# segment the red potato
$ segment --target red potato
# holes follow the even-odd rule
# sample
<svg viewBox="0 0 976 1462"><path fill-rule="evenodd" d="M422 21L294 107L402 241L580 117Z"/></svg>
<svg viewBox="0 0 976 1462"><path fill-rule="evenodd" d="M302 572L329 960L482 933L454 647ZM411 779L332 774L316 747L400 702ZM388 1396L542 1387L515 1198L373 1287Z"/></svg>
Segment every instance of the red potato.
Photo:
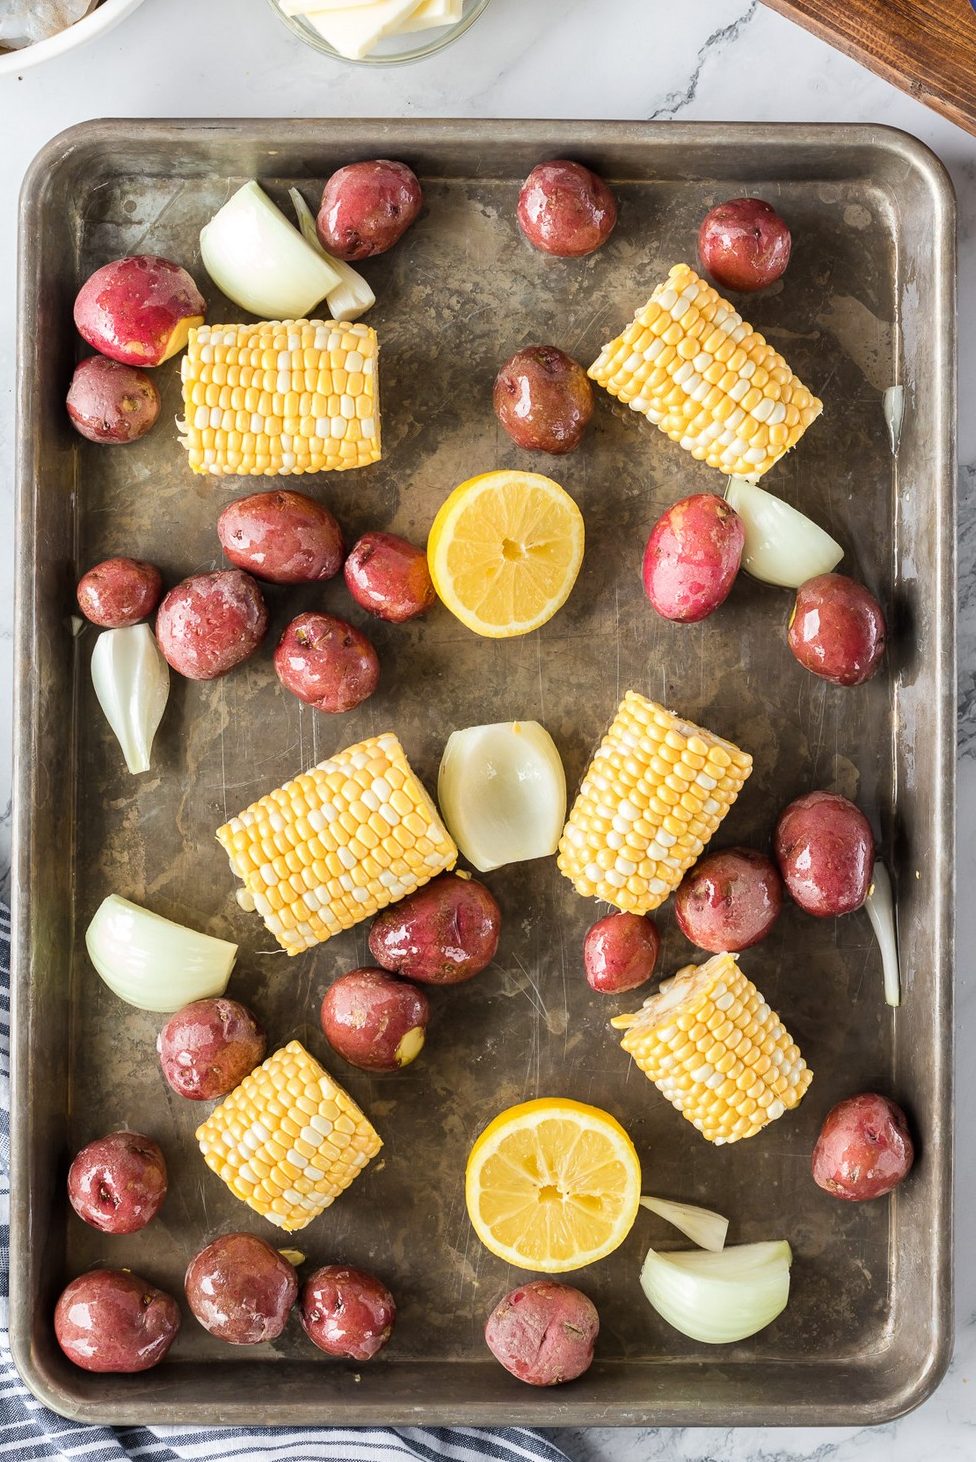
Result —
<svg viewBox="0 0 976 1462"><path fill-rule="evenodd" d="M413 986L393 978L384 969L362 968L343 975L330 986L322 1002L321 1023L326 1038L342 1058L363 1070L383 1072L395 1071L413 1061L423 1048L430 1009L427 997Z"/></svg>
<svg viewBox="0 0 976 1462"><path fill-rule="evenodd" d="M156 624L156 636L163 655L174 670L191 680L211 680L224 675L251 656L261 644L267 629L268 617L264 599L256 582L238 568L191 576L169 591L159 608Z"/></svg>
<svg viewBox="0 0 976 1462"><path fill-rule="evenodd" d="M327 252L343 260L356 261L383 253L395 245L421 212L423 197L420 183L411 169L401 162L379 159L355 163L339 169L326 182L317 219L318 236Z"/></svg>
<svg viewBox="0 0 976 1462"><path fill-rule="evenodd" d="M117 1131L90 1143L78 1153L70 1167L67 1180L68 1196L75 1213L91 1227L110 1234L129 1234L141 1230L156 1216L166 1196L168 1184L167 1168L161 1148L152 1138L129 1131Z"/></svg>
<svg viewBox="0 0 976 1462"><path fill-rule="evenodd" d="M714 612L727 598L739 569L745 540L744 527L736 512L721 498L707 493L691 496L679 501L666 511L653 527L645 549L642 572L644 590L653 608L664 618L683 623L698 622Z"/></svg>
<svg viewBox="0 0 976 1462"><path fill-rule="evenodd" d="M421 983L444 985L460 983L474 977L488 965L496 954L501 924L501 911L491 892L480 882L447 872L379 914L371 927L368 944L370 952L379 966Z"/></svg>
<svg viewBox="0 0 976 1462"><path fill-rule="evenodd" d="M825 1118L812 1157L812 1175L818 1186L838 1198L850 1201L865 1201L885 1195L902 1182L914 1164L914 1147L906 1117L901 1108L889 1099L874 1093L860 1093L837 1104Z"/></svg>
<svg viewBox="0 0 976 1462"><path fill-rule="evenodd" d="M436 603L437 597L430 575L426 552L396 535L374 531L365 533L355 544L344 565L345 582L352 596L361 607L380 618L395 623L405 622L428 611Z"/></svg>
<svg viewBox="0 0 976 1462"><path fill-rule="evenodd" d="M156 608L162 595L162 577L158 569L149 562L123 557L106 559L95 565L83 575L77 586L76 596L81 613L91 622L103 628L119 628L133 625L147 618Z"/></svg>
<svg viewBox="0 0 976 1462"><path fill-rule="evenodd" d="M316 1270L304 1284L299 1313L304 1331L316 1346L329 1355L361 1361L368 1361L389 1341L396 1318L396 1306L392 1294L380 1280L370 1273L343 1265L329 1265Z"/></svg>
<svg viewBox="0 0 976 1462"><path fill-rule="evenodd" d="M510 437L521 447L561 455L576 450L593 413L593 394L590 382L583 367L569 355L551 345L534 345L520 350L503 365L496 378L493 390L493 405L498 420Z"/></svg>
<svg viewBox="0 0 976 1462"><path fill-rule="evenodd" d="M336 714L353 709L372 694L378 684L380 668L377 654L369 640L355 627L342 620L327 614L305 613L292 620L284 632L274 654L275 670L283 686L304 702L325 713Z"/></svg>
<svg viewBox="0 0 976 1462"><path fill-rule="evenodd" d="M185 348L190 329L205 322L205 302L191 276L179 265L158 256L137 255L110 262L91 275L78 294L74 307L74 324L85 341L103 355L127 365L154 367Z"/></svg>
<svg viewBox="0 0 976 1462"><path fill-rule="evenodd" d="M97 354L84 360L74 370L66 400L67 413L76 430L87 439L100 444L126 444L142 438L155 425L160 409L160 395L153 381L144 372Z"/></svg>
<svg viewBox="0 0 976 1462"><path fill-rule="evenodd" d="M808 913L820 917L838 916L860 908L867 895L874 863L874 838L869 822L860 809L841 795L822 791L814 791L792 802L781 814L775 832L775 853L786 888L795 902Z"/></svg>
<svg viewBox="0 0 976 1462"><path fill-rule="evenodd" d="M186 1297L194 1316L207 1331L230 1344L249 1345L273 1340L282 1333L298 1295L298 1279L294 1266L262 1238L246 1233L234 1233L221 1236L203 1249L191 1261L184 1276Z"/></svg>
<svg viewBox="0 0 976 1462"><path fill-rule="evenodd" d="M335 576L342 566L343 540L339 524L328 509L301 493L288 490L278 490L250 495L229 504L218 517L217 532L224 553L231 563L259 579L280 584L294 584L327 580Z"/></svg>
<svg viewBox="0 0 976 1462"><path fill-rule="evenodd" d="M578 257L588 255L605 243L613 231L617 220L617 206L613 193L600 177L587 168L575 162L559 159L540 164L531 171L521 188L517 209L518 224L529 242L538 250L560 257Z"/></svg>
<svg viewBox="0 0 976 1462"><path fill-rule="evenodd" d="M637 988L651 978L659 954L660 938L656 925L650 917L626 913L613 913L597 921L588 931L584 939L583 956L586 979L591 988L600 993L613 994Z"/></svg>
<svg viewBox="0 0 976 1462"><path fill-rule="evenodd" d="M738 952L756 944L769 933L781 913L783 886L779 873L772 860L754 849L733 848L707 854L686 873L675 895L675 914L681 930L692 943L712 953Z"/></svg>
<svg viewBox="0 0 976 1462"><path fill-rule="evenodd" d="M587 1295L566 1284L549 1280L538 1280L516 1288L502 1299L488 1318L485 1329L486 1344L500 1364L519 1380L534 1386L551 1386L576 1379L590 1367L599 1330L599 1314Z"/></svg>
<svg viewBox="0 0 976 1462"><path fill-rule="evenodd" d="M753 198L735 198L717 205L707 213L700 228L698 246L702 264L720 285L733 290L749 292L764 288L782 276L790 260L792 242L789 227L765 200Z"/></svg>
<svg viewBox="0 0 976 1462"><path fill-rule="evenodd" d="M163 1359L179 1331L181 1320L178 1304L172 1297L129 1270L100 1269L79 1276L65 1288L57 1303L54 1320L56 1340L70 1361L86 1371L101 1373L136 1373L150 1369Z"/></svg>
<svg viewBox="0 0 976 1462"><path fill-rule="evenodd" d="M170 1018L157 1037L157 1049L164 1078L174 1092L191 1100L212 1100L228 1094L264 1059L267 1047L265 1032L248 1009L234 1000L217 997L198 1000L184 1007Z"/></svg>
<svg viewBox="0 0 976 1462"><path fill-rule="evenodd" d="M798 662L813 673L837 685L853 686L862 684L876 673L885 650L886 638L885 618L877 600L863 585L841 574L827 573L808 580L798 589L787 632L788 645Z"/></svg>

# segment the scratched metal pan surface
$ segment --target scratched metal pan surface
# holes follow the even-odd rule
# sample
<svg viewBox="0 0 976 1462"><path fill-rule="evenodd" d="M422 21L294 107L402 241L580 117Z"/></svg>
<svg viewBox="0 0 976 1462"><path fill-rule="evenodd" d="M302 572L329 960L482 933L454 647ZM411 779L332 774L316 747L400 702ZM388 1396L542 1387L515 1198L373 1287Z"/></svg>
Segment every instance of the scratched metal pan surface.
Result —
<svg viewBox="0 0 976 1462"><path fill-rule="evenodd" d="M16 909L12 1347L31 1388L59 1412L103 1422L690 1424L872 1422L894 1417L930 1393L948 1363L951 1292L951 914L953 875L954 211L941 165L909 136L858 127L265 120L89 123L53 141L34 165L24 191L21 240ZM318 1005L332 977L368 959L364 926L290 961L239 906L214 830L227 816L339 747L392 726L430 788L452 729L499 719L538 718L556 738L573 788L619 697L632 686L751 750L756 770L715 841L767 846L779 808L808 788L838 788L868 811L897 885L905 1003L896 1015L883 1004L880 961L864 914L819 922L791 908L742 964L792 1030L816 1075L801 1108L752 1141L714 1150L676 1114L619 1049L607 1018L640 997L597 998L583 981L580 941L595 914L546 859L486 876L505 913L497 961L473 983L435 993L427 1050L401 1075L376 1079L341 1064L320 1035ZM357 711L333 719L303 707L277 687L269 647L294 611L319 605L364 622L340 585L270 591L270 644L236 673L208 685L175 681L149 774L131 779L94 701L88 672L94 631L72 635L73 585L85 566L120 552L155 560L170 582L218 562L217 510L251 484L192 479L177 441L178 362L161 367L162 421L142 443L114 451L86 444L67 427L62 398L81 347L70 326L73 295L91 269L129 251L151 251L183 261L202 283L198 229L241 181L257 175L279 201L296 181L311 202L337 164L378 155L407 159L423 178L425 214L393 251L369 265L382 350L383 462L364 471L294 483L334 507L350 540L369 525L423 541L438 504L464 478L503 465L550 471L577 499L586 519L587 557L570 603L538 634L505 642L479 641L442 609L405 627L368 623L383 664L380 691ZM497 426L489 403L497 365L525 342L552 341L589 363L675 261L694 258L697 223L714 201L749 192L771 199L792 223L796 254L782 283L748 302L748 313L825 402L824 415L767 484L825 525L890 611L892 646L883 674L859 690L836 689L802 671L784 645L789 596L743 577L713 619L684 628L657 619L642 597L638 564L649 525L679 495L722 488L719 478L602 394L583 448L563 460L520 453ZM179 1296L189 1256L223 1230L276 1234L206 1171L192 1138L202 1110L169 1094L153 1054L160 1019L119 1003L96 977L83 948L87 921L111 891L241 945L229 992L258 1010L275 1046L297 1036L338 1075L373 1118L386 1143L380 1158L299 1240L310 1265L342 1259L379 1271L395 1290L400 1312L393 1343L368 1367L332 1361L312 1349L294 1318L279 1343L242 1352L209 1337L188 1314L167 1363L138 1377L91 1376L71 1367L54 1343L51 1314L61 1285L91 1265L127 1265ZM463 1197L464 1160L477 1131L505 1105L549 1093L605 1106L633 1133L649 1190L730 1214L732 1242L788 1237L796 1255L791 1302L780 1320L751 1340L715 1350L687 1341L650 1311L637 1282L645 1247L682 1241L645 1212L614 1256L572 1277L600 1307L599 1359L579 1383L544 1392L518 1384L485 1351L482 1325L497 1298L525 1277L485 1252L468 1226ZM810 1151L826 1110L862 1088L888 1092L907 1106L921 1141L914 1177L892 1199L854 1206L827 1198L810 1181ZM141 1234L110 1240L78 1222L65 1202L65 1169L80 1145L123 1124L155 1134L170 1162L170 1192L160 1218ZM555 261L528 248L514 222L518 184L536 160L570 153L612 180L621 222L609 246L584 261ZM898 459L889 448L881 391L895 380L906 383L907 411ZM667 906L660 914L665 972L692 957ZM210 320L241 317L211 289Z"/></svg>

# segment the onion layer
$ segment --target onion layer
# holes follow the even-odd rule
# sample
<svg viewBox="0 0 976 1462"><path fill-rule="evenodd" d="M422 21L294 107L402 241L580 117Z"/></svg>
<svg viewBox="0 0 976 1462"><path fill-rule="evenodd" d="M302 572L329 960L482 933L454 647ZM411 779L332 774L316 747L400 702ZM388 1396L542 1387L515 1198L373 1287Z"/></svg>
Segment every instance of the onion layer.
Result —
<svg viewBox="0 0 976 1462"><path fill-rule="evenodd" d="M890 1007L898 1007L901 1002L900 981L894 901L890 878L885 865L876 860L872 872L872 880L864 905L879 945L882 959L885 1001Z"/></svg>
<svg viewBox="0 0 976 1462"><path fill-rule="evenodd" d="M551 855L555 853L566 817L566 779L558 751L546 729L534 720L473 727L453 732L445 747L438 775L438 801L448 829L464 856L483 873L504 865Z"/></svg>
<svg viewBox="0 0 976 1462"><path fill-rule="evenodd" d="M262 319L277 320L303 319L340 283L338 273L321 254L312 247L253 179L238 190L207 224L200 234L201 255L205 268L218 288L237 305Z"/></svg>
<svg viewBox="0 0 976 1462"><path fill-rule="evenodd" d="M122 749L128 771L135 775L149 770L152 744L168 700L170 684L169 668L147 624L140 624L104 631L97 638L91 659L91 673L97 699Z"/></svg>
<svg viewBox="0 0 976 1462"><path fill-rule="evenodd" d="M716 1212L692 1205L660 1199L644 1195L639 1201L642 1206L657 1215L676 1228L692 1241L708 1251L719 1252L723 1250L730 1221Z"/></svg>
<svg viewBox="0 0 976 1462"><path fill-rule="evenodd" d="M105 984L122 1000L138 1008L158 1012L172 1012L195 1000L224 994L237 954L237 945L198 932L164 918L113 893L104 900L93 917L86 934L86 946L93 965Z"/></svg>
<svg viewBox="0 0 976 1462"><path fill-rule="evenodd" d="M742 520L745 530L745 544L741 565L754 577L769 584L796 589L809 579L833 570L843 557L843 550L830 535L796 509L750 481L730 477L725 494L726 500Z"/></svg>
<svg viewBox="0 0 976 1462"><path fill-rule="evenodd" d="M783 1311L789 1299L791 1252L788 1242L782 1241L729 1247L715 1254L699 1250L665 1254L649 1249L641 1274L641 1284L648 1301L661 1317L685 1336L706 1344L727 1344L747 1338L767 1326Z"/></svg>

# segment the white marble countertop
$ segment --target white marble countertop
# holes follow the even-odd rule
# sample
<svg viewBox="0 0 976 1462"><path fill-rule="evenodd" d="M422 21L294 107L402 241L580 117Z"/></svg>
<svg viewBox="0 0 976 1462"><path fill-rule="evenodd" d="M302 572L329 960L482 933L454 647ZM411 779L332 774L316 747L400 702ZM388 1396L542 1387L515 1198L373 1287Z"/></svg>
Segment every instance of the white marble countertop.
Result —
<svg viewBox="0 0 976 1462"><path fill-rule="evenodd" d="M960 202L960 400L966 404L976 387L976 141L759 4L757 0L685 0L672 7L650 0L495 0L470 35L445 54L415 66L374 73L325 61L291 37L262 0L150 0L113 32L40 68L0 78L0 799L0 889L9 865L9 743L12 601L15 236L17 193L26 165L44 142L67 125L97 116L463 116L881 122L904 128L926 141L948 164ZM659 1462L774 1462L815 1457L820 1462L949 1462L976 1457L976 1402L970 1381L976 1361L976 1261L968 1243L976 1200L976 1177L963 1152L958 1179L957 1343L951 1370L940 1390L913 1415L876 1430L596 1431L559 1433L557 1438L576 1462L654 1458ZM964 408L960 425L960 565L959 886L971 889L976 872L971 814L976 810L976 413ZM976 900L962 905L957 1016L960 1050L965 1050L974 1012L968 953L976 942ZM976 1068L971 1060L959 1063L957 1109L965 1118L976 1108Z"/></svg>

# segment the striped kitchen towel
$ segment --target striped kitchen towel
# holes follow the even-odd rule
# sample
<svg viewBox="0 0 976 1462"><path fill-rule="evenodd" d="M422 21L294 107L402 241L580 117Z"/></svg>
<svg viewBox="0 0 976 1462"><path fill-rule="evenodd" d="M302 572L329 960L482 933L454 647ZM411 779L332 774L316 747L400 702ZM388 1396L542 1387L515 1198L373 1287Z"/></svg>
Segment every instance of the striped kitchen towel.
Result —
<svg viewBox="0 0 976 1462"><path fill-rule="evenodd" d="M38 1402L22 1383L12 1361L6 1335L9 1262L9 952L10 930L8 909L0 905L0 1456L16 1462L67 1458L75 1462L216 1462L365 1462L438 1462L567 1462L565 1455L537 1432L515 1427L488 1430L466 1427L271 1429L162 1427L103 1428L67 1421Z"/></svg>

